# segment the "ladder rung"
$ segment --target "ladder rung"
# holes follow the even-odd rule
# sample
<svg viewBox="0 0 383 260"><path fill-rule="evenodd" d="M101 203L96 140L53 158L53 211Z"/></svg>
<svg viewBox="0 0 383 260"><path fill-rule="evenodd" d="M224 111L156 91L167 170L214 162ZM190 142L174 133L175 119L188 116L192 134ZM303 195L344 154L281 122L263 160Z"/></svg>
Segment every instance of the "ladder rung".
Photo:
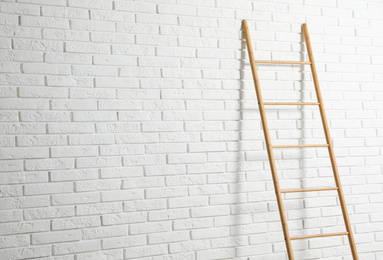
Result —
<svg viewBox="0 0 383 260"><path fill-rule="evenodd" d="M304 144L306 145L275 145L270 147L275 148L296 148L313 147L327 147L330 145L326 144L306 144L308 145Z"/></svg>
<svg viewBox="0 0 383 260"><path fill-rule="evenodd" d="M340 232L338 233L330 233L324 234L308 235L302 236L290 237L290 240L304 239L309 238L323 237L334 236L338 236L347 235L350 233L346 232Z"/></svg>
<svg viewBox="0 0 383 260"><path fill-rule="evenodd" d="M279 191L282 193L286 193L301 192L319 191L335 190L339 190L338 189L337 187L328 187L326 188L316 188L300 189L283 190Z"/></svg>
<svg viewBox="0 0 383 260"><path fill-rule="evenodd" d="M283 61L267 60L255 60L255 63L264 63L281 64L297 64L310 65L311 63L312 62L298 61Z"/></svg>
<svg viewBox="0 0 383 260"><path fill-rule="evenodd" d="M318 105L321 103L315 102L263 102L264 105Z"/></svg>

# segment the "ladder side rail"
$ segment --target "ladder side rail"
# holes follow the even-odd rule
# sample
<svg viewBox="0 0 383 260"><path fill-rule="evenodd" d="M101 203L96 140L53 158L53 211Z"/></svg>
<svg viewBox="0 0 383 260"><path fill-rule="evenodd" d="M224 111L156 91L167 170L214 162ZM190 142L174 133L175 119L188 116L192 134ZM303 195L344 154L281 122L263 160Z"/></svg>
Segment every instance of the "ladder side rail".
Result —
<svg viewBox="0 0 383 260"><path fill-rule="evenodd" d="M320 89L318 77L316 70L311 43L308 32L307 24L303 24L303 28L306 45L307 50L309 58L311 71L312 73L315 90L319 106L322 123L324 130L326 140L328 145L328 149L330 157L333 172L336 184L338 188L338 195L340 202L346 229L348 233L348 237L351 250L352 254L354 260L359 260L352 231L345 201L342 187L337 166L329 129L325 112L324 108L323 101Z"/></svg>
<svg viewBox="0 0 383 260"><path fill-rule="evenodd" d="M269 161L272 174L272 177L276 195L279 212L282 224L282 227L285 238L285 242L288 256L290 260L294 260L294 257L291 242L290 236L287 223L287 220L284 208L282 195L280 191L279 179L278 179L274 157L272 149L270 136L263 102L258 75L257 71L252 47L248 25L247 20L243 20L243 26L251 67L259 109L264 133Z"/></svg>

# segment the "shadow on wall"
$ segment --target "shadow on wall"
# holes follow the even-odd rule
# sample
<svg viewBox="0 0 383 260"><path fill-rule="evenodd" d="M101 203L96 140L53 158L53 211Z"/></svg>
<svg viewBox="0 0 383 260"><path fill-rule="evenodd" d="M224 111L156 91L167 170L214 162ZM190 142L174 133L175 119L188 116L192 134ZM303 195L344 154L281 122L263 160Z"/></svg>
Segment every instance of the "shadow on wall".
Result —
<svg viewBox="0 0 383 260"><path fill-rule="evenodd" d="M277 210L271 211L269 206L266 210L266 214L270 215L270 219L279 219L273 223L279 225L277 236L272 236L271 241L269 239L270 234L264 234L261 227L258 232L244 234L243 225L253 225L248 230L254 230L253 227L264 225L262 220L257 220L257 214L264 213L263 203L276 203L274 188L272 192L273 196L270 201L267 196L261 196L257 203L252 203L247 199L247 203L241 203L243 194L248 195L248 190L243 190L242 184L248 183L248 174L257 174L257 172L245 172L245 181L238 175L236 179L235 189L229 192L234 193L236 204L232 204L232 212L240 212L243 214L231 215L232 221L231 237L233 244L237 247L246 245L247 241L243 241L243 236L236 238L237 235L249 235L253 237L253 241L259 241L260 246L265 243L284 244L283 234L278 212ZM244 75L245 71L250 71L250 67L244 65L249 64L246 54L247 48L243 30L242 33L242 39L240 67L241 74L239 94L239 108L242 115L244 110L248 109L243 104L245 87L246 87ZM237 147L238 158L244 158L244 161L237 161L237 174L242 174L244 170L243 164L249 163L247 157L245 158L244 154L248 149L248 147L243 147L242 136L241 132L245 130L241 120L238 123L238 129L240 136ZM305 102L305 93L306 89L305 78L305 65L301 64L298 69L301 75L301 79L294 84L294 90L299 91L300 96L296 101ZM306 127L306 119L311 119L306 117L305 106L301 106L297 108L300 112L300 118L302 122L299 134L302 138L312 137L311 135L307 136L305 131ZM300 168L296 170L297 178L304 178L305 172L303 168L302 159L304 159L304 153L303 149L298 149L298 155ZM300 60L305 61L306 52L303 29L300 35ZM262 170L260 174L269 175L258 178L265 184L265 192L269 193L266 189L266 182L272 183L270 168L266 167L267 170ZM307 251L307 241L294 241L293 247L299 250ZM304 201L308 193L301 193L296 196L288 197L284 199L296 199ZM300 217L303 227L303 220L308 217L306 211L302 210ZM269 164L268 159L265 160L263 156L260 156L254 160L264 162L264 165ZM256 100L254 100L254 110L250 112L259 114L259 111ZM276 160L284 160L283 154L280 156L276 156ZM301 180L299 188L304 188ZM265 214L258 219L265 218ZM267 154L263 144L264 150L264 154ZM284 176L280 174L280 179ZM264 139L263 136L258 139ZM267 225L271 224L268 221Z"/></svg>
<svg viewBox="0 0 383 260"><path fill-rule="evenodd" d="M264 224L266 216L273 215L270 219L276 219L275 216L278 216L278 211L270 212L268 205L270 201L269 199L274 192L266 190L267 182L271 182L271 175L269 171L265 171L265 166L268 162L264 142L261 149L259 149L258 141L251 144L247 141L245 147L243 140L243 131L250 130L255 135L260 132L263 135L255 137L258 140L264 138L261 128L261 123L258 119L254 123L256 126L254 131L253 127L249 127L249 122L244 122L244 110L248 113L255 113L258 117L259 111L256 99L250 101L246 99L245 91L255 91L254 86L249 90L249 86L253 86L253 82L245 79L244 74L251 72L250 64L246 54L247 49L244 32L242 30L242 38L240 64L241 79L240 79L238 107L241 114L241 119L238 123L237 127L240 134L237 144L237 158L239 158L236 164L236 176L234 187L230 192L235 198L236 203L231 206L231 240L237 251L236 255L240 257L242 248L247 245L253 247L249 250L253 250L255 255L261 254L268 250L272 250L272 245L269 241L269 237L272 237L273 242L284 244L282 229L280 229L280 235L275 241L276 237L267 233L269 223ZM258 184L255 182L262 182L262 185L257 185L257 187L262 186L263 191L260 191L264 194L257 198L248 199L251 192L258 193L253 191L251 186ZM256 154L255 158L250 159L246 153L251 151L261 152ZM278 256L283 258L283 253ZM263 215L257 218L257 214ZM280 221L276 222L280 226ZM271 202L276 204L275 200ZM243 199L245 194L246 200Z"/></svg>

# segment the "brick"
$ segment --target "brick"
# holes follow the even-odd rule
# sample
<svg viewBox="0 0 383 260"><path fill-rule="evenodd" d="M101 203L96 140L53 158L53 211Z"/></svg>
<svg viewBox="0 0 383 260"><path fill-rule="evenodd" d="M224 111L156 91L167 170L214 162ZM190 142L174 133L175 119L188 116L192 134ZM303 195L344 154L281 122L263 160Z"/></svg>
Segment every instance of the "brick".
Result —
<svg viewBox="0 0 383 260"><path fill-rule="evenodd" d="M65 89L54 89L54 92L52 88L40 87L21 87L23 88L19 88L20 95L21 97L30 98L66 98L68 97L67 90Z"/></svg>
<svg viewBox="0 0 383 260"><path fill-rule="evenodd" d="M175 175L182 174L186 173L186 169L184 165L158 165L156 166L149 166L145 167L145 171L148 176L168 175Z"/></svg>
<svg viewBox="0 0 383 260"><path fill-rule="evenodd" d="M29 245L29 236L27 235L19 235L15 236L11 236L3 237L3 238L0 243L0 247L1 249L15 247L19 247L24 246L24 247Z"/></svg>
<svg viewBox="0 0 383 260"><path fill-rule="evenodd" d="M187 194L187 189L183 187L179 188L178 187L176 188L162 188L150 189L146 191L146 198L166 198L182 196L186 196Z"/></svg>
<svg viewBox="0 0 383 260"><path fill-rule="evenodd" d="M114 32L111 33L107 32L91 32L91 37L93 42L98 43L119 43L123 44L130 43L134 44L134 37L133 35L123 34L118 34ZM117 13L112 13L109 15L113 15L110 20L119 20L117 21L128 19L126 20L130 20L134 17L132 13L119 15L114 15ZM131 64L132 60L136 60L136 58L128 58L124 61L121 60L124 60L120 57L118 57L108 56L108 59L103 59L104 63L105 62L110 59L112 61L116 60L120 62L125 64L127 63ZM117 25L121 25L119 22ZM102 16L100 19L102 20ZM134 65L136 64L135 62Z"/></svg>
<svg viewBox="0 0 383 260"><path fill-rule="evenodd" d="M93 251L100 250L101 246L99 241L79 241L81 242L69 243L65 243L54 245L53 246L53 255L63 255L71 253L77 253Z"/></svg>
<svg viewBox="0 0 383 260"><path fill-rule="evenodd" d="M70 93L70 97L72 98L83 99L108 99L115 98L116 95L114 90L110 89L90 88L85 88L81 89L77 88L75 89L71 89Z"/></svg>
<svg viewBox="0 0 383 260"><path fill-rule="evenodd" d="M73 184L71 183L59 183L55 184L33 184L27 185L24 187L24 191L25 195L42 195L46 194L63 193L73 192Z"/></svg>
<svg viewBox="0 0 383 260"><path fill-rule="evenodd" d="M213 225L213 220L210 218L199 218L195 219L177 220L174 221L174 229L177 230L187 230L192 229L205 228L212 227Z"/></svg>
<svg viewBox="0 0 383 260"><path fill-rule="evenodd" d="M72 42L68 42L66 43L65 44L65 48L66 52L73 53L89 53L102 54L106 54L110 53L110 49L108 45L107 44L97 43L92 43Z"/></svg>
<svg viewBox="0 0 383 260"><path fill-rule="evenodd" d="M23 251L18 248L16 249L12 249L2 250L2 256L6 259L23 259L39 257L48 257L51 253L51 247L49 246L37 246L33 247L23 247Z"/></svg>
<svg viewBox="0 0 383 260"><path fill-rule="evenodd" d="M87 240L88 239L93 239L110 237L115 236L126 236L127 234L127 227L124 228L120 226L116 226L116 227L88 228L82 230L83 238L83 239Z"/></svg>
<svg viewBox="0 0 383 260"><path fill-rule="evenodd" d="M61 218L56 220L52 220L52 230L60 230L71 229L87 227L94 227L101 226L101 224L100 217L96 216L88 216L90 217L86 217L66 218Z"/></svg>
<svg viewBox="0 0 383 260"><path fill-rule="evenodd" d="M146 216L147 214L143 212L131 212L129 213L114 214L104 215L102 217L102 224L105 225L111 225L128 224L144 222L146 221Z"/></svg>
<svg viewBox="0 0 383 260"><path fill-rule="evenodd" d="M16 108L17 107L24 110L42 109L46 109L48 108L48 104L45 100L33 99L35 100L29 99L22 99L24 100L9 98L7 99L3 99L3 101L1 105L0 106L1 109L9 109L11 110Z"/></svg>
<svg viewBox="0 0 383 260"><path fill-rule="evenodd" d="M137 58L133 57L112 56L109 55L98 55L94 56L93 60L96 65L114 65L129 66L133 66L137 64Z"/></svg>
<svg viewBox="0 0 383 260"><path fill-rule="evenodd" d="M159 4L161 5L158 5L158 13L170 14L183 16L186 15L195 16L197 12L195 11L197 10L196 7L180 6L163 4Z"/></svg>
<svg viewBox="0 0 383 260"><path fill-rule="evenodd" d="M34 147L36 148L4 148L0 149L0 159L18 159L37 158L45 158L49 157L49 149L44 147L45 148L38 148Z"/></svg>
<svg viewBox="0 0 383 260"><path fill-rule="evenodd" d="M65 122L67 123L49 123L48 126L48 132L51 134L82 134L93 133L95 132L95 128L93 123L79 123L69 122L71 123Z"/></svg>
<svg viewBox="0 0 383 260"><path fill-rule="evenodd" d="M17 113L13 112L2 112L0 113L1 119L1 121L4 122L16 122L18 121L18 117Z"/></svg>
<svg viewBox="0 0 383 260"><path fill-rule="evenodd" d="M87 20L71 20L71 29L83 31L103 31L108 32L113 31L115 30L115 26L113 22L105 21L99 22L101 21Z"/></svg>
<svg viewBox="0 0 383 260"><path fill-rule="evenodd" d="M74 147L53 147L51 150L51 156L54 157L77 157L92 156L96 156L98 155L98 151L97 147L87 147L83 146L83 147L76 146Z"/></svg>
<svg viewBox="0 0 383 260"><path fill-rule="evenodd" d="M136 177L143 176L143 170L142 168L132 167L120 167L118 168L109 168L111 169L105 168L101 169L101 178L112 178L131 177Z"/></svg>
<svg viewBox="0 0 383 260"><path fill-rule="evenodd" d="M137 2L130 2L120 1L116 1L115 4L115 9L118 10L125 10L133 12L142 13L155 13L156 11L156 5L153 3Z"/></svg>
<svg viewBox="0 0 383 260"><path fill-rule="evenodd" d="M144 211L161 209L165 209L166 207L166 200L164 199L153 199L151 200L143 200L129 201L124 203L124 211L130 212L137 211Z"/></svg>
<svg viewBox="0 0 383 260"><path fill-rule="evenodd" d="M130 90L126 90L120 89L122 90L118 90L118 96L119 98L128 99L153 99L157 100L160 99L160 91L158 90L147 90L143 89L135 90L128 89Z"/></svg>
<svg viewBox="0 0 383 260"><path fill-rule="evenodd" d="M46 170L59 169L63 169L74 168L74 160L72 159L44 159L36 160L38 159L34 160L30 160L26 161L25 166L26 170Z"/></svg>
<svg viewBox="0 0 383 260"><path fill-rule="evenodd" d="M150 233L165 231L170 231L171 227L170 222L159 222L155 223L146 223L132 224L130 227L130 234L135 235L137 234Z"/></svg>
<svg viewBox="0 0 383 260"><path fill-rule="evenodd" d="M130 33L135 33L140 34L145 33L153 35L154 34L159 34L159 27L158 25L138 24L124 24L118 23L117 26L117 32Z"/></svg>
<svg viewBox="0 0 383 260"><path fill-rule="evenodd" d="M107 145L103 146L99 149L100 151L100 155L121 155L138 154L142 154L144 153L144 149L143 145L140 144L136 145L127 145L123 144L121 145L113 145L109 146Z"/></svg>
<svg viewBox="0 0 383 260"><path fill-rule="evenodd" d="M148 68L136 67L138 68L132 67L127 67L125 68L121 68L120 71L120 76L124 77L128 77L132 78L134 77L147 78L160 78L161 74L161 72L159 68Z"/></svg>
<svg viewBox="0 0 383 260"><path fill-rule="evenodd" d="M221 237L225 237L229 235L230 233L230 229L226 227L221 228L206 229L200 230L192 230L191 233L191 237L194 239L205 239Z"/></svg>
<svg viewBox="0 0 383 260"><path fill-rule="evenodd" d="M68 194L52 195L51 197L52 205L58 206L65 205L90 204L88 203L98 203L102 200L100 200L100 194L98 193L94 193L89 192L85 193L72 193Z"/></svg>
<svg viewBox="0 0 383 260"><path fill-rule="evenodd" d="M73 217L75 214L74 207L72 206L69 206L65 207L54 207L35 209L28 209L24 210L24 218L27 220L48 219L58 218L69 217Z"/></svg>
<svg viewBox="0 0 383 260"><path fill-rule="evenodd" d="M237 249L236 254L238 256L251 256L265 254L269 254L272 252L272 248L269 244L268 246L262 245L258 245L256 246L252 246L248 247L240 248Z"/></svg>
<svg viewBox="0 0 383 260"><path fill-rule="evenodd" d="M119 144L139 143L153 143L158 141L159 139L158 134L146 133L139 134L133 133L129 133L131 134L120 134L116 135L116 143Z"/></svg>
<svg viewBox="0 0 383 260"><path fill-rule="evenodd" d="M150 256L157 255L165 254L167 253L167 249L166 245L154 245L150 246L138 247L129 248L124 250L124 255L126 259L134 259L140 257Z"/></svg>
<svg viewBox="0 0 383 260"><path fill-rule="evenodd" d="M36 232L49 231L49 221L35 221L31 222L13 223L10 223L0 224L0 234L3 235L8 235L26 233L32 233Z"/></svg>
<svg viewBox="0 0 383 260"><path fill-rule="evenodd" d="M1 7L1 11L5 13L19 14L34 15L39 15L40 13L39 9L37 5L25 4L20 4L16 5L10 2L11 3L4 2L2 6Z"/></svg>
<svg viewBox="0 0 383 260"><path fill-rule="evenodd" d="M73 8L54 6L42 6L41 8L41 12L43 16L55 17L70 18L87 19L89 15L88 16L88 12L85 9Z"/></svg>
<svg viewBox="0 0 383 260"><path fill-rule="evenodd" d="M27 172L29 173L22 172L18 172L2 173L0 176L0 184L10 184L27 183L44 182L48 182L48 174L49 173L41 171L43 172Z"/></svg>
<svg viewBox="0 0 383 260"><path fill-rule="evenodd" d="M41 17L25 16L21 16L21 25L24 26L29 26L33 27L33 26L37 27L54 28L65 29L69 29L69 21L65 19L61 19L46 17Z"/></svg>
<svg viewBox="0 0 383 260"><path fill-rule="evenodd" d="M129 180L124 180L123 183L123 189L147 188L150 187L159 187L164 186L165 182L163 177L147 177L143 178L137 178Z"/></svg>
<svg viewBox="0 0 383 260"><path fill-rule="evenodd" d="M69 231L62 231L50 232L42 233L32 234L32 244L45 244L62 242L77 241L81 240L81 231L79 230L73 230Z"/></svg>
<svg viewBox="0 0 383 260"><path fill-rule="evenodd" d="M170 164L185 163L203 163L207 161L206 155L202 153L191 153L187 154L173 155L168 155L168 161Z"/></svg>
<svg viewBox="0 0 383 260"><path fill-rule="evenodd" d="M170 246L170 251L173 255L175 253L186 252L198 252L202 250L207 250L211 248L211 244L209 240L195 240L193 241L188 241L175 243L171 243Z"/></svg>
<svg viewBox="0 0 383 260"><path fill-rule="evenodd" d="M73 40L82 42L91 40L90 39L88 34L84 34L83 32L79 31L64 30L58 29L43 29L42 31L44 40L45 39L56 40L60 40L69 41ZM64 43L64 47L65 49L65 45Z"/></svg>
<svg viewBox="0 0 383 260"><path fill-rule="evenodd" d="M172 153L185 153L186 151L186 145L184 144L160 144L162 145L154 144L147 144L149 145L145 145L145 150L147 154L153 154ZM1 154L1 149L0 152Z"/></svg>
<svg viewBox="0 0 383 260"><path fill-rule="evenodd" d="M67 144L67 140L66 136L62 135L27 135L23 136L19 136L16 138L16 142L18 146L45 146L49 145L50 146L61 145L65 145Z"/></svg>
<svg viewBox="0 0 383 260"><path fill-rule="evenodd" d="M0 207L2 209L8 210L13 209L23 208L44 207L49 205L49 197L47 196L35 196L31 197L22 197L2 198L0 199L3 203Z"/></svg>
<svg viewBox="0 0 383 260"><path fill-rule="evenodd" d="M39 112L31 111L23 111L21 112L20 113L20 121L31 122L53 122L57 121L58 122L63 121L67 121L66 122L70 120L70 113L68 112L57 112L37 111Z"/></svg>
<svg viewBox="0 0 383 260"><path fill-rule="evenodd" d="M167 132L178 131L182 131L183 127L183 124L180 122L152 122L146 123L148 122L143 122L142 124L141 122L143 132Z"/></svg>
<svg viewBox="0 0 383 260"><path fill-rule="evenodd" d="M117 45L113 45L112 48L112 54L123 55L139 55L141 56L154 55L155 51L155 48L152 46L129 46Z"/></svg>
<svg viewBox="0 0 383 260"><path fill-rule="evenodd" d="M59 86L68 86L66 87L72 86L85 87L89 87L93 86L93 82L91 78L89 77L75 77L53 76L47 75L46 77L47 83L48 85Z"/></svg>
<svg viewBox="0 0 383 260"><path fill-rule="evenodd" d="M117 68L111 67L100 66L92 65L94 66L76 65L72 65L72 73L73 75L86 76L116 76L117 74Z"/></svg>
<svg viewBox="0 0 383 260"><path fill-rule="evenodd" d="M95 204L81 205L77 206L76 210L76 214L80 216L83 215L89 215L111 213L115 213L120 212L122 211L122 207L121 203L98 203L100 204Z"/></svg>
<svg viewBox="0 0 383 260"><path fill-rule="evenodd" d="M117 157L93 157L95 158L90 157L88 158L80 158L76 160L77 162L77 167L80 168L89 168L100 167L117 166L121 166L121 159Z"/></svg>
<svg viewBox="0 0 383 260"><path fill-rule="evenodd" d="M101 21L105 20L110 21L129 22L133 23L135 19L134 20L134 15L131 13L119 12L103 10L91 10L90 15L91 19L94 20L101 20Z"/></svg>
<svg viewBox="0 0 383 260"><path fill-rule="evenodd" d="M92 1L91 3L87 3L79 0L69 0L68 5L70 6L87 8L96 9L112 9L112 1L107 0L107 1L100 0Z"/></svg>
<svg viewBox="0 0 383 260"><path fill-rule="evenodd" d="M152 24L177 24L177 20L175 16L167 15L149 14L137 14L136 19L138 23L142 23L147 24L145 23Z"/></svg>
<svg viewBox="0 0 383 260"><path fill-rule="evenodd" d="M102 197L102 201L107 201L105 202L112 201L121 201L134 200L143 199L144 197L144 193L143 191L135 190L125 190L121 191L118 191L102 192L101 199Z"/></svg>
<svg viewBox="0 0 383 260"><path fill-rule="evenodd" d="M149 244L160 244L173 242L177 242L182 241L189 240L189 232L187 231L176 231L178 232L173 232L158 234L150 234L149 237Z"/></svg>
<svg viewBox="0 0 383 260"><path fill-rule="evenodd" d="M22 68L24 72L24 73L31 74L39 74L58 75L69 75L70 73L70 69L69 65L48 64L37 64L30 63L26 64L23 64Z"/></svg>
<svg viewBox="0 0 383 260"><path fill-rule="evenodd" d="M13 210L9 210L11 211L2 211L0 214L1 219L0 223L17 222L22 220L22 215L21 211ZM7 241L12 241L12 237L11 240L6 240L6 239L0 243L1 248L6 247L8 247L3 245L7 244ZM12 242L10 243L12 246ZM29 245L29 242L28 243Z"/></svg>
<svg viewBox="0 0 383 260"><path fill-rule="evenodd" d="M196 207L207 206L208 202L206 197L188 197L182 198L184 197L181 197L177 198L170 198L169 201L169 208L178 208L189 207L187 208Z"/></svg>
<svg viewBox="0 0 383 260"><path fill-rule="evenodd" d="M96 123L96 128L97 132L102 133L120 133L135 132L139 132L139 128L140 124L138 123L125 123L118 122L114 123Z"/></svg>
<svg viewBox="0 0 383 260"><path fill-rule="evenodd" d="M122 259L123 257L123 252L120 250L107 250L109 251L104 250L102 251L79 254L78 253L77 257L79 260L96 259Z"/></svg>
<svg viewBox="0 0 383 260"><path fill-rule="evenodd" d="M13 45L15 49L26 50L47 51L53 51L62 52L63 50L63 43L52 41L39 40L21 39L16 39L14 40L13 41Z"/></svg>
<svg viewBox="0 0 383 260"><path fill-rule="evenodd" d="M124 112L119 112L119 121L127 121L131 122L136 121L159 121L161 117L160 113L159 112L145 111L135 111L137 112L131 111L125 111L127 112L122 111Z"/></svg>
<svg viewBox="0 0 383 260"><path fill-rule="evenodd" d="M45 56L45 61L48 63L56 63L75 64L91 64L92 58L90 55L85 54L81 54L61 53L46 53Z"/></svg>
<svg viewBox="0 0 383 260"><path fill-rule="evenodd" d="M111 238L107 238L103 240L103 249L122 248L128 248L136 246L143 246L146 244L146 240L144 236L135 236L133 237L127 237Z"/></svg>
<svg viewBox="0 0 383 260"><path fill-rule="evenodd" d="M151 221L168 220L182 219L186 219L189 218L190 215L188 209L170 209L166 210L162 210L155 212L150 212L149 214L149 218L147 218Z"/></svg>

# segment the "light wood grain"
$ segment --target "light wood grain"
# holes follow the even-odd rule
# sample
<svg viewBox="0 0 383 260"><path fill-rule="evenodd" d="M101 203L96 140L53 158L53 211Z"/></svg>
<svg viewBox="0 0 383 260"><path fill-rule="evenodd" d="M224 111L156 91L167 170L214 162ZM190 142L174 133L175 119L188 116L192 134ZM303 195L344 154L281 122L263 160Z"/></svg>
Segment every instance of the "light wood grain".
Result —
<svg viewBox="0 0 383 260"><path fill-rule="evenodd" d="M319 147L327 147L330 145L326 144L305 144L301 145L273 145L272 148L302 148Z"/></svg>
<svg viewBox="0 0 383 260"><path fill-rule="evenodd" d="M331 233L323 234L307 235L301 236L291 237L291 240L303 239L312 238L322 237L337 236L347 235L350 233L346 232L340 232L336 233Z"/></svg>
<svg viewBox="0 0 383 260"><path fill-rule="evenodd" d="M264 102L264 105L319 105L319 103L317 102Z"/></svg>
<svg viewBox="0 0 383 260"><path fill-rule="evenodd" d="M269 64L295 64L304 65L308 65L312 64L310 62L298 61L283 61L267 60L255 60L255 63L259 63L262 64L260 63Z"/></svg>
<svg viewBox="0 0 383 260"><path fill-rule="evenodd" d="M325 188L315 188L299 189L282 190L281 189L281 193L290 193L303 192L320 191L337 190L339 189L336 187L327 187Z"/></svg>

